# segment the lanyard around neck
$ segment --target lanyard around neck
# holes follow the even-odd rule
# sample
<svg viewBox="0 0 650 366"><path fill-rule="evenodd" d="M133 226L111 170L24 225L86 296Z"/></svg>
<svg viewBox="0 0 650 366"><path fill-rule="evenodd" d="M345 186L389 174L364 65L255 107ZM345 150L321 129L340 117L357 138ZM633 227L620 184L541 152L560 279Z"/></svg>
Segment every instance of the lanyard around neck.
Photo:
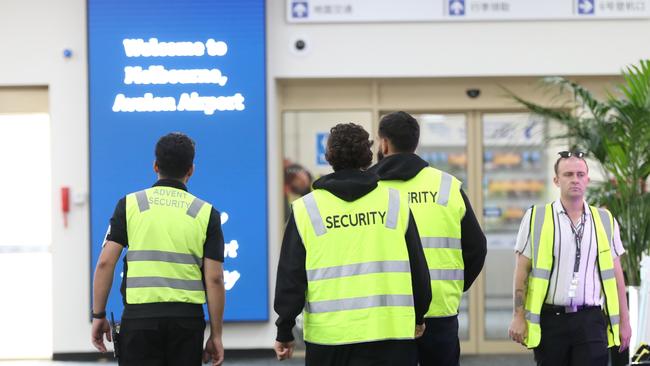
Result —
<svg viewBox="0 0 650 366"><path fill-rule="evenodd" d="M576 253L574 265L574 273L579 273L579 268L581 256L581 243L584 233L585 226L586 220L586 215L584 211L581 216L580 221L575 226L571 218L565 210L565 212L571 224L571 229L574 236L576 248Z"/></svg>
<svg viewBox="0 0 650 366"><path fill-rule="evenodd" d="M576 252L574 266L574 273L579 273L579 268L581 256L581 243L584 233L585 226L586 220L586 213L583 205L583 211L581 215L580 220L577 225L574 225L573 221L563 204L562 206L563 210L570 222L572 233L573 233L576 247Z"/></svg>

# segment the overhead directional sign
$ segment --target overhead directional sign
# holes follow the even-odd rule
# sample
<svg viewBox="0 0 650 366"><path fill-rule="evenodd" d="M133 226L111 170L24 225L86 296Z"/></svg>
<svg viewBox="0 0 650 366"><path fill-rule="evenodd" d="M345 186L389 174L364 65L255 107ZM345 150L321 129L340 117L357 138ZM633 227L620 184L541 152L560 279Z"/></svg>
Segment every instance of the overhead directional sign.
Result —
<svg viewBox="0 0 650 366"><path fill-rule="evenodd" d="M578 10L578 14L583 15L590 15L594 14L595 9L594 2L596 0L578 0L577 8Z"/></svg>
<svg viewBox="0 0 650 366"><path fill-rule="evenodd" d="M297 18L307 18L309 13L308 12L309 8L308 7L308 3L305 1L293 1L291 5L292 17Z"/></svg>
<svg viewBox="0 0 650 366"><path fill-rule="evenodd" d="M650 0L482 0L310 0L286 0L286 9L287 21L291 23L334 23L357 22L400 22L483 21L539 20L582 20L605 19L629 19L650 18Z"/></svg>
<svg viewBox="0 0 650 366"><path fill-rule="evenodd" d="M448 13L451 16L464 16L465 14L465 1L463 0L449 0L449 4Z"/></svg>

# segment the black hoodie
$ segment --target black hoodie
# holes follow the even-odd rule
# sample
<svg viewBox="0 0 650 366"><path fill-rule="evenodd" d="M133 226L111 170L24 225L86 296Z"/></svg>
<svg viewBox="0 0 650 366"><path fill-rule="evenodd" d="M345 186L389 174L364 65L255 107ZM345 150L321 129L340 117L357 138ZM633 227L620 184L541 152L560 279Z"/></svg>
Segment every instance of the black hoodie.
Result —
<svg viewBox="0 0 650 366"><path fill-rule="evenodd" d="M485 235L479 225L470 203L464 191L461 188L461 194L466 207L466 211L465 215L461 221L461 245L464 264L464 291L467 291L482 270L487 252L486 241ZM417 175L422 169L430 165L417 155L412 153L401 153L388 156L369 169L369 171L378 175L381 180L399 180L406 181L411 179Z"/></svg>
<svg viewBox="0 0 650 366"><path fill-rule="evenodd" d="M276 341L287 342L293 340L292 329L295 324L295 319L301 312L306 302L307 279L305 265L306 253L304 245L297 229L293 214L288 219L285 230L277 273L274 308L279 317L276 323L278 329ZM416 323L421 325L429 307L431 299L431 292L429 272L416 225L411 213L409 213L409 221L405 237L408 251L412 277L412 282ZM376 188L379 179L375 174L357 170L348 169L338 171L322 177L313 183L313 188L326 190L343 200L350 202L357 200Z"/></svg>

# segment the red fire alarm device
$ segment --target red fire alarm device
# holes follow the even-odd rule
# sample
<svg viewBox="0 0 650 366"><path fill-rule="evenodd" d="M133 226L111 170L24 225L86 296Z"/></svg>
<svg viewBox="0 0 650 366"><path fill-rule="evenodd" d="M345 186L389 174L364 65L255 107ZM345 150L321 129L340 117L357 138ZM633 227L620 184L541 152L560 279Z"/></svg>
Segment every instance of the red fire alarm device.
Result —
<svg viewBox="0 0 650 366"><path fill-rule="evenodd" d="M67 216L70 210L70 188L68 187L62 187L61 190L61 211L63 215L64 225L67 229L68 224L67 220Z"/></svg>

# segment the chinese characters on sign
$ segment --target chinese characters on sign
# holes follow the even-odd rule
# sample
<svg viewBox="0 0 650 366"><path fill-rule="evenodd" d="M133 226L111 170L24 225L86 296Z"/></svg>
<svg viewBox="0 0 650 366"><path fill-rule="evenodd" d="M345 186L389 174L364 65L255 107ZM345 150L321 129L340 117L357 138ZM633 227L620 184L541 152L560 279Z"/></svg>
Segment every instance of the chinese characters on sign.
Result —
<svg viewBox="0 0 650 366"><path fill-rule="evenodd" d="M554 20L629 19L650 18L650 0L547 0L541 1L521 0L348 0L287 0L287 22L293 23L381 22L416 22L469 21Z"/></svg>

